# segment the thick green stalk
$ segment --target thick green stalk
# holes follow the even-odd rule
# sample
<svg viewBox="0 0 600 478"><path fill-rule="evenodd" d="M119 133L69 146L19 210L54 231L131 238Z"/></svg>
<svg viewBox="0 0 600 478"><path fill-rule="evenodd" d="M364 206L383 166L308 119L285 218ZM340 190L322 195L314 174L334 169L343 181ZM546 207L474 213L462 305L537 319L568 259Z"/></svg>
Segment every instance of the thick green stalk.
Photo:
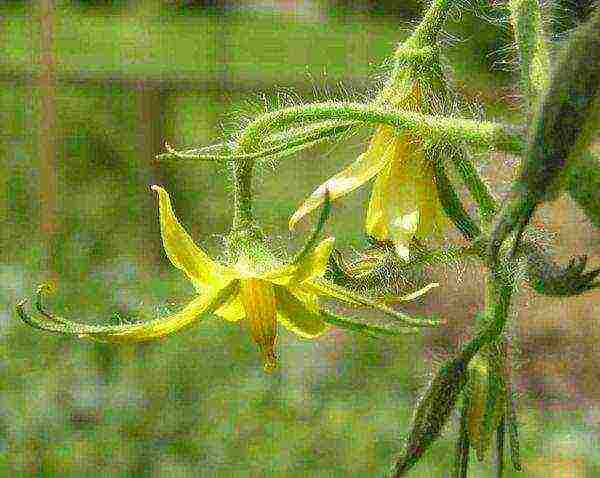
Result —
<svg viewBox="0 0 600 478"><path fill-rule="evenodd" d="M324 102L286 108L261 115L246 127L240 138L241 143L256 147L264 136L273 131L281 130L295 123L333 119L355 121L374 126L384 124L403 130L409 130L417 136L434 141L463 142L472 146L498 149L506 152L518 154L522 152L524 145L524 139L518 128L498 123L435 115L428 115L358 103Z"/></svg>
<svg viewBox="0 0 600 478"><path fill-rule="evenodd" d="M424 16L406 43L418 48L426 46L430 46L436 44L440 33L447 18L450 9L456 2L452 0L433 0Z"/></svg>
<svg viewBox="0 0 600 478"><path fill-rule="evenodd" d="M232 260L236 260L241 253L258 264L263 262L271 256L264 242L264 236L253 214L253 197L252 178L255 164L255 160L244 160L242 161L230 161L229 165L233 184L233 206L234 212L231 231L228 237L228 249ZM232 153L244 153L244 145L239 143Z"/></svg>
<svg viewBox="0 0 600 478"><path fill-rule="evenodd" d="M520 79L527 109L531 114L540 97L549 85L550 73L550 61L548 43L540 0L509 0L509 6L511 13L510 17L513 28L519 54L520 70Z"/></svg>
<svg viewBox="0 0 600 478"><path fill-rule="evenodd" d="M465 150L458 150L452 153L451 159L455 168L461 176L464 183L478 206L481 219L485 222L491 220L498 210L498 205L487 186L482 180L472 162L466 156Z"/></svg>
<svg viewBox="0 0 600 478"><path fill-rule="evenodd" d="M252 210L252 176L254 165L254 160L245 160L243 161L233 161L230 163L231 167L231 172L233 179L233 205L234 211L233 224L232 228L235 230L240 229L246 229L255 225L255 221Z"/></svg>
<svg viewBox="0 0 600 478"><path fill-rule="evenodd" d="M449 10L452 5L453 0L433 0L419 24L408 39L399 43L394 54L394 67L386 85L394 90L401 89L403 81L407 78L407 72L411 82L418 81L431 84L436 86L436 93L441 94L437 87L444 88L443 82L437 80L443 77L439 60L438 40L439 34L447 18ZM385 87L376 101L385 100Z"/></svg>

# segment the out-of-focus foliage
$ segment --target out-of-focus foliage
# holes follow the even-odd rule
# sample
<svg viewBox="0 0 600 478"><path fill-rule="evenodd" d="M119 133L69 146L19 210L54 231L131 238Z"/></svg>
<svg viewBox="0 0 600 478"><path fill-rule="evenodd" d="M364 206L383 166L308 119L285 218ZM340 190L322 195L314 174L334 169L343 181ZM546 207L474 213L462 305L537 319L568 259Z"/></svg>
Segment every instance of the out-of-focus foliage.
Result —
<svg viewBox="0 0 600 478"><path fill-rule="evenodd" d="M140 154L144 132L137 79L188 77L203 84L220 81L247 90L247 84L285 87L294 83L313 84L324 98L331 78L350 77L364 81L382 73L378 66L400 38L397 17L337 15L338 9L322 21L258 13L249 21L234 12L229 16L170 16L163 10L142 16L125 1L115 10L86 2L58 2L56 37L57 70L60 74L101 79L61 84L57 91L57 151L58 211L55 237L43 237L39 231L38 95L35 85L37 30L29 2L9 2L0 9L0 329L0 476L287 476L380 476L406 436L413 404L428 380L431 365L453 348L483 299L475 271L467 271L461 284L453 274L431 295L433 303L423 307L444 314L451 322L450 329L421 338L369 339L335 330L316 342L304 342L282 331L279 347L281 367L276 375L266 376L243 323L224 326L212 318L160 343L131 347L90 344L27 330L12 314L13 305L43 280L54 280L58 292L49 299L53 308L79 320L109 322L114 312L125 318L141 311L148 316L193 294L186 280L170 268L161 248L155 200L148 187L155 181L171 190L180 220L216 256L229 223L225 169L211 165L158 164ZM535 303L521 315L520 339L524 356L521 377L525 476L598 476L600 457L596 448L600 409L590 401L600 390L594 366L597 329L588 321L585 340L535 309ZM258 214L282 247L292 251L299 241L287 232L287 219L301 198L362 150L367 132L344 143L308 152L274 172L266 167L259 175ZM464 40L447 49L454 67L453 81L471 101L482 101L490 117L519 119L502 89L513 84L508 73L495 71L488 53L502 46L503 31L470 15L452 24L452 31ZM231 91L216 82L215 90L170 90L163 98L164 138L177 145L207 144L220 135L222 118L245 116L263 105L261 96ZM362 190L334 210L330 231L346 250L364 244L360 232L368 190ZM455 427L420 465L421 476L441 476L451 465ZM574 305L579 320L594 316L595 309ZM51 271L45 269L44 250L52 248ZM489 466L474 466L475 476L489 476ZM415 15L419 10L408 1L406 13ZM569 307L566 302L558 318L566 318ZM433 357L423 352L424 343L435 352Z"/></svg>

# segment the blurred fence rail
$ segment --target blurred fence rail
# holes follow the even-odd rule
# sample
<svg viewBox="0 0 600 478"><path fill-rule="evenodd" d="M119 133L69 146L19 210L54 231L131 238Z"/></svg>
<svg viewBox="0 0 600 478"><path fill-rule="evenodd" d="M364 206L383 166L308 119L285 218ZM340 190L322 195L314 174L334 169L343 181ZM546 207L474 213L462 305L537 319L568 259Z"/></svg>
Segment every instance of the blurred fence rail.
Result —
<svg viewBox="0 0 600 478"><path fill-rule="evenodd" d="M273 78L258 76L254 78L245 77L238 79L229 75L225 77L217 75L177 76L168 77L164 75L155 76L149 75L131 75L121 72L102 72L81 70L77 72L58 72L55 77L58 84L87 87L126 88L136 89L142 81L145 88L168 94L180 92L204 92L215 93L222 92L253 93L259 91L274 91L278 88L290 88L294 91L303 94L313 93L316 84L308 78L290 78L289 82L285 81L285 77ZM14 84L27 85L36 83L36 70L16 69L4 69L0 63L0 82L7 84ZM328 83L333 85L340 84L352 91L362 91L366 83L365 79L357 76L353 77L344 76L337 78L328 78Z"/></svg>

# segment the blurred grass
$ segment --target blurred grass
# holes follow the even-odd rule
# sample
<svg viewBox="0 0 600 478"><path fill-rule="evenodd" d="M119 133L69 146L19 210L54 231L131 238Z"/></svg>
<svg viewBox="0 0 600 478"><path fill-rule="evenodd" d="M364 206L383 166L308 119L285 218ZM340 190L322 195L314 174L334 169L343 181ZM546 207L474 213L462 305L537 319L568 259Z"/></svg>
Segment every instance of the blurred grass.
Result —
<svg viewBox="0 0 600 478"><path fill-rule="evenodd" d="M414 404L435 362L455 348L460 327L470 327L470 313L481 306L478 269L468 268L464 284L450 274L421 310L435 309L455 321L454 329L419 337L374 340L334 330L318 341L303 341L282 330L279 345L281 368L273 377L263 374L259 356L244 324L221 323L212 317L164 341L135 347L113 347L57 337L27 329L12 314L13 305L48 277L41 260L47 239L39 235L39 197L37 167L37 95L34 84L3 83L0 92L0 217L0 302L7 305L0 310L3 343L0 382L0 476L131 476L381 476L402 445ZM112 312L154 314L162 305L183 301L194 293L163 255L148 178L157 178L172 194L179 219L204 248L218 256L229 221L226 171L213 165L155 164L139 155L139 108L135 90L108 81L106 86L63 85L57 90L59 218L53 261L58 289L48 301L59 313L84 321L108 321ZM379 66L403 34L393 19L351 21L332 18L322 23L277 15L165 16L151 10L118 11L106 16L60 3L57 10L56 50L58 74L138 79L185 77L202 83L227 78L233 84L255 83L283 87L300 82L314 85L320 96L328 96L324 86L344 77L367 82L382 72ZM525 396L520 409L526 473L509 477L598 476L600 456L594 446L600 422L597 404L590 400L577 411L560 406L550 410L544 393ZM276 246L293 252L308 224L292 235L286 230L287 218L304 196L360 152L368 131L342 144L311 150L272 171L265 167L259 172L257 210ZM502 33L467 15L450 26L466 40L447 49L455 83L471 98L481 97L488 117L517 121L520 115L503 100L502 90L511 85L510 75L491 70L486 52L498 46ZM177 146L207 145L219 138L223 118L243 116L261 107L259 96L227 92L177 91L166 97L164 137ZM0 74L35 75L39 32L27 6L2 6ZM361 227L368 187L335 205L329 231L345 251L363 246ZM456 423L417 467L414 476L441 477L451 464ZM490 460L473 468L474 476L493 476Z"/></svg>

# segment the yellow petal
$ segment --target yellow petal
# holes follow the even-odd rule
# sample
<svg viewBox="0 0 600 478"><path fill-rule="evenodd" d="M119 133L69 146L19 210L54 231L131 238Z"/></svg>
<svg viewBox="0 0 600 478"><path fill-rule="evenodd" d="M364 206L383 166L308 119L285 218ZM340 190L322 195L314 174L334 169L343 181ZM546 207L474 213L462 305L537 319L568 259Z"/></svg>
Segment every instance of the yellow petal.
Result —
<svg viewBox="0 0 600 478"><path fill-rule="evenodd" d="M304 307L314 314L320 314L321 308L318 296L313 292L311 292L302 285L297 286L286 287L286 290L294 297L303 304Z"/></svg>
<svg viewBox="0 0 600 478"><path fill-rule="evenodd" d="M328 296L348 303L354 305L361 305L373 308L387 315L408 326L425 327L436 326L441 323L437 320L422 318L413 318L402 312L393 309L377 301L353 292L322 279L318 279L313 281L307 281L297 288L292 290L299 289L306 293L310 293L319 296Z"/></svg>
<svg viewBox="0 0 600 478"><path fill-rule="evenodd" d="M330 237L323 240L308 254L297 264L288 264L271 271L261 276L264 279L276 284L285 286L291 284L296 284L323 276L326 270L329 257L333 249L334 238Z"/></svg>
<svg viewBox="0 0 600 478"><path fill-rule="evenodd" d="M313 294L318 296L329 297L354 305L363 305L363 302L356 299L353 293L342 287L323 279L315 279L317 280L307 281L297 288L300 289L307 293Z"/></svg>
<svg viewBox="0 0 600 478"><path fill-rule="evenodd" d="M434 288L439 287L440 284L436 282L429 284L422 288L414 292L397 298L398 301L402 301L402 302L415 300L417 298L425 294Z"/></svg>
<svg viewBox="0 0 600 478"><path fill-rule="evenodd" d="M447 220L442 208L434 178L433 165L428 161L421 170L423 179L419 184L419 208L421 212L421 219L416 237L424 239L430 236L441 236L442 233L446 226Z"/></svg>
<svg viewBox="0 0 600 478"><path fill-rule="evenodd" d="M207 254L200 249L196 245L179 222L174 213L168 193L161 187L155 185L150 188L157 192L159 200L159 210L161 233L166 254L173 265L184 272L197 288L202 288L213 283L217 280L219 267Z"/></svg>
<svg viewBox="0 0 600 478"><path fill-rule="evenodd" d="M379 239L384 240L389 238L389 234L384 213L383 206L385 202L385 195L393 161L390 161L381 171L375 179L367 211L365 226L367 234Z"/></svg>
<svg viewBox="0 0 600 478"><path fill-rule="evenodd" d="M326 271L329 258L333 250L334 238L330 236L330 238L325 239L297 265L297 271L293 278L294 282L300 283L305 281L322 277Z"/></svg>
<svg viewBox="0 0 600 478"><path fill-rule="evenodd" d="M236 295L231 297L229 301L214 312L216 315L228 321L234 322L243 319L245 316L245 311L242 303L239 296Z"/></svg>
<svg viewBox="0 0 600 478"><path fill-rule="evenodd" d="M394 80L396 81L394 85L383 88L375 100L379 104L388 104L394 108L411 111L421 111L421 106L422 96L420 82L415 80L412 74L408 74Z"/></svg>
<svg viewBox="0 0 600 478"><path fill-rule="evenodd" d="M409 260L409 245L412 239L415 235L417 231L419 222L419 210L415 210L410 213L405 215L398 215L389 221L388 226L392 240L393 240L396 252L398 256L407 261Z"/></svg>
<svg viewBox="0 0 600 478"><path fill-rule="evenodd" d="M386 187L382 208L389 234L396 248L398 255L406 260L409 258L408 245L417 232L420 220L419 201L420 188L419 183L423 181L421 169L423 165L422 153L415 151L415 145L409 143L408 138L406 142L398 145L395 158L392 164L388 181Z"/></svg>
<svg viewBox="0 0 600 478"><path fill-rule="evenodd" d="M91 339L102 342L108 342L131 343L151 340L171 334L190 324L206 312L211 312L217 308L233 294L237 291L238 281L233 281L222 289L213 289L206 293L195 298L179 312L167 317L146 322L114 326L98 326L77 324L77 333L79 337Z"/></svg>
<svg viewBox="0 0 600 478"><path fill-rule="evenodd" d="M318 336L325 332L329 327L321 318L318 312L311 311L313 305L309 303L304 303L283 287L275 286L275 294L277 301L278 320L288 329L302 337L307 338L313 338Z"/></svg>
<svg viewBox="0 0 600 478"><path fill-rule="evenodd" d="M408 259L408 246L413 237L425 239L433 235L439 235L443 229L446 221L443 213L434 179L432 164L424 155L418 144L409 144L404 152L399 152L397 159L393 163L385 195L386 200L383 206L390 237L395 244L398 254Z"/></svg>
<svg viewBox="0 0 600 478"><path fill-rule="evenodd" d="M249 319L251 335L253 340L259 347L263 355L265 364L265 371L270 372L276 367L277 359L275 351L275 347L277 336L277 323L276 319L277 307L276 300L273 288L273 284L261 279L251 278L240 279L240 298L245 310L246 317Z"/></svg>
<svg viewBox="0 0 600 478"><path fill-rule="evenodd" d="M384 154L389 145L393 143L396 137L393 129L388 126L380 126L375 133L367 150L362 154L349 166L318 187L290 218L289 223L290 230L294 228L298 221L307 214L323 204L327 190L332 201L356 189L379 173L386 164Z"/></svg>

